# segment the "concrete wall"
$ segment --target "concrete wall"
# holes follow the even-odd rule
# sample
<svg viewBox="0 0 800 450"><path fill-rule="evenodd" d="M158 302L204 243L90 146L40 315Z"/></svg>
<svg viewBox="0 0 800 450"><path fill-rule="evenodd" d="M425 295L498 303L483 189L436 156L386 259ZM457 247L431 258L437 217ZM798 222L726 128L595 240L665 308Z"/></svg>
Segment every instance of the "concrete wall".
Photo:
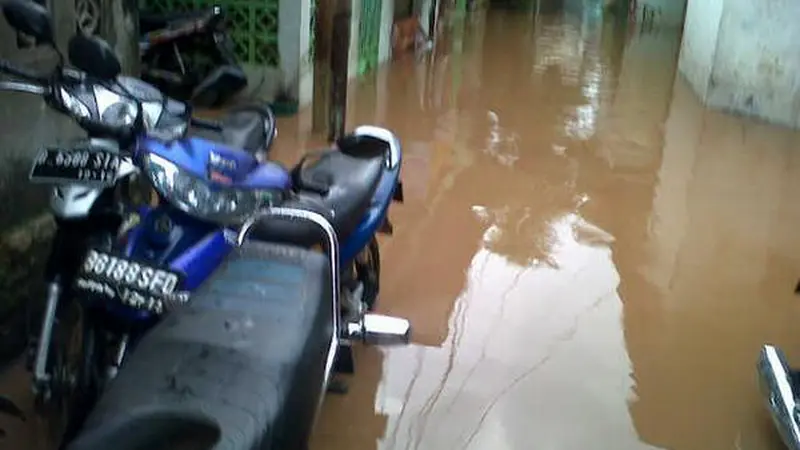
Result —
<svg viewBox="0 0 800 450"><path fill-rule="evenodd" d="M800 129L800 54L797 50L797 44L800 40L800 24L796 21L800 14L800 3L795 0L773 0L766 2L751 0L690 0L684 33L684 41L680 61L680 69L703 101L711 107L756 117L779 124Z"/></svg>
<svg viewBox="0 0 800 450"><path fill-rule="evenodd" d="M768 120L796 127L800 126L800 52L798 48L800 41L800 3L796 0L772 0L768 2L749 0L725 0L725 6L720 27L718 43L708 100L710 105L763 117Z"/></svg>
<svg viewBox="0 0 800 450"><path fill-rule="evenodd" d="M37 150L43 146L57 144L81 135L72 121L49 110L39 98L31 95L12 93L0 93L0 132L3 138L0 152L0 251L0 322L0 363L19 352L25 340L24 318L22 305L36 306L41 298L40 275L43 269L42 265L54 224L46 214L49 190L45 187L31 185L27 179L28 171ZM56 61L53 52L47 48L18 49L16 35L8 26L4 19L0 18L0 57L40 71L52 70ZM74 29L70 2L56 2L53 8L56 35L62 48Z"/></svg>

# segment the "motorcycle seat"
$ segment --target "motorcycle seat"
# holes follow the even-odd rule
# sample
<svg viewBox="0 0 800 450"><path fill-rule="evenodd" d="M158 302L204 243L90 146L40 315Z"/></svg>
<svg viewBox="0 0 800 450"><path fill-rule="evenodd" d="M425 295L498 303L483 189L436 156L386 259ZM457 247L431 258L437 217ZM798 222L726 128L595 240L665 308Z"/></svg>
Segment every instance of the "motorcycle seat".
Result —
<svg viewBox="0 0 800 450"><path fill-rule="evenodd" d="M188 12L177 12L160 14L150 13L140 13L139 20L141 33L147 33L167 28L179 28L183 23L202 19L208 16L208 11L192 11Z"/></svg>
<svg viewBox="0 0 800 450"><path fill-rule="evenodd" d="M268 151L276 132L276 125L274 116L269 108L256 105L246 105L232 108L229 112L225 114L220 122L221 126L221 141L229 147L243 150L254 155Z"/></svg>
<svg viewBox="0 0 800 450"><path fill-rule="evenodd" d="M333 317L331 268L326 255L297 247L251 241L234 250L201 288L194 292L190 304L173 311L142 338L85 422L80 434L67 446L67 450L175 450L180 448L225 450L254 449L304 449L321 398L326 364L333 337L332 331ZM198 441L203 433L207 445L179 447L175 443L193 438Z"/></svg>
<svg viewBox="0 0 800 450"><path fill-rule="evenodd" d="M338 143L339 149L325 151L310 155L297 165L292 173L297 196L285 202L282 206L310 210L325 216L333 226L340 241L345 241L357 227L372 204L373 196L385 169L385 153L389 147L384 141L364 136L350 136ZM253 228L253 235L264 240L284 242L304 246L310 246L320 243L322 237L318 229L308 223L272 218L260 222ZM305 162L316 156L313 162Z"/></svg>

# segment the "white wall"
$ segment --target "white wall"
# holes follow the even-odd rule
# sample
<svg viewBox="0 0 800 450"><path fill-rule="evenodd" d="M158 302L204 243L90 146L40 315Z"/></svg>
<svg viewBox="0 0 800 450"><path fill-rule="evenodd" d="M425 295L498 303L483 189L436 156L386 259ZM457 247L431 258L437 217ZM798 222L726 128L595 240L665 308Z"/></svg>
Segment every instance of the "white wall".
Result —
<svg viewBox="0 0 800 450"><path fill-rule="evenodd" d="M723 12L708 99L711 106L734 110L750 115L759 116L770 121L800 128L800 1L794 0L725 0L725 7Z"/></svg>
<svg viewBox="0 0 800 450"><path fill-rule="evenodd" d="M723 0L689 0L684 26L682 46L679 61L679 70L687 79L690 84L702 99L706 99L715 55L723 8Z"/></svg>
<svg viewBox="0 0 800 450"><path fill-rule="evenodd" d="M800 40L800 3L796 0L771 0L767 2L756 0L690 0L687 15L679 68L697 93L709 106L760 118L774 123L800 128L800 52L797 47Z"/></svg>

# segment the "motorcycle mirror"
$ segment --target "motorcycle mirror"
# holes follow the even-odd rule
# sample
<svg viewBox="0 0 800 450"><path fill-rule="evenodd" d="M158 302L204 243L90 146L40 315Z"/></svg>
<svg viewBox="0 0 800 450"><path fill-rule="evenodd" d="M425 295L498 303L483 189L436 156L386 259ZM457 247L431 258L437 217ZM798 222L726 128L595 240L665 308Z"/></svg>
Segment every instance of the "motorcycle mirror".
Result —
<svg viewBox="0 0 800 450"><path fill-rule="evenodd" d="M79 33L71 38L68 45L68 55L69 59L75 67L85 72L91 76L103 80L114 80L121 72L121 63L113 49L106 41L96 36L89 36Z"/></svg>
<svg viewBox="0 0 800 450"><path fill-rule="evenodd" d="M10 26L17 31L32 36L42 43L54 46L54 40L51 16L45 7L30 0L8 0L3 4L2 9L3 15Z"/></svg>

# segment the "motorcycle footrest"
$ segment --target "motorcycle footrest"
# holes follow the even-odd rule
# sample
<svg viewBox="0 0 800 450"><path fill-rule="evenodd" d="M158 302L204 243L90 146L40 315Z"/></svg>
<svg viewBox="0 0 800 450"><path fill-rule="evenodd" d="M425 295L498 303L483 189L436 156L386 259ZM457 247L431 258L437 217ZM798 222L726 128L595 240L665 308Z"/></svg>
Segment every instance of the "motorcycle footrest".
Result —
<svg viewBox="0 0 800 450"><path fill-rule="evenodd" d="M410 322L405 319L384 315L367 313L359 322L351 322L347 324L346 334L347 339L354 341L360 341L374 345L405 345L410 342L411 332Z"/></svg>

